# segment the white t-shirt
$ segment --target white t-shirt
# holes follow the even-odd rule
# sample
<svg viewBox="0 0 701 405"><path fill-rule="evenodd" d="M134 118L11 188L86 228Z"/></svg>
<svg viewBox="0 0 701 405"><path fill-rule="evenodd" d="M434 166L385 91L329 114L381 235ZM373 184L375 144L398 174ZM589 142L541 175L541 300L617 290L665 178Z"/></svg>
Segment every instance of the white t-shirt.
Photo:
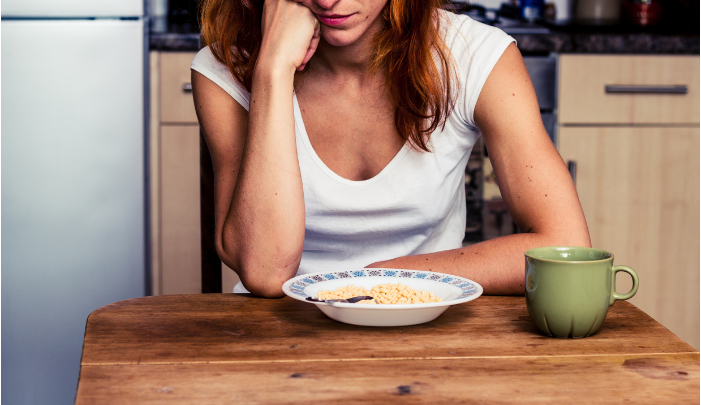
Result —
<svg viewBox="0 0 701 405"><path fill-rule="evenodd" d="M466 16L442 11L444 19L444 39L455 61L459 86L455 109L447 120L444 128L439 127L430 137L431 152L418 152L406 144L380 173L368 180L352 181L341 177L328 168L316 154L308 138L296 96L293 100L297 151L303 185L305 208L305 238L301 263L297 274L362 268L374 262L403 256L461 248L465 230L466 212L464 177L467 160L480 132L474 121L474 108L481 90L492 69L507 47L514 39L498 29L475 21ZM232 76L227 67L216 60L208 47L196 54L191 67L220 86L248 111L250 95ZM233 292L247 292L240 282Z"/></svg>

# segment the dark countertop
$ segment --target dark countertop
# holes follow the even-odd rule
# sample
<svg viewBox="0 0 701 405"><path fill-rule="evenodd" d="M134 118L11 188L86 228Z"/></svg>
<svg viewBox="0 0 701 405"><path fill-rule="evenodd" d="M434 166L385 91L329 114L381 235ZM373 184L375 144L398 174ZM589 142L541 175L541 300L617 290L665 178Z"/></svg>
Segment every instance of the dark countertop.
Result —
<svg viewBox="0 0 701 405"><path fill-rule="evenodd" d="M194 52L200 49L200 33L182 33L172 32L170 33L150 33L149 40L149 46L151 51L177 51L186 52L190 51Z"/></svg>
<svg viewBox="0 0 701 405"><path fill-rule="evenodd" d="M577 30L570 27L551 27L551 34L511 34L517 40L519 49L524 53L547 53L551 52L562 53L623 54L676 54L699 55L700 51L700 38L698 34L684 34L645 32L626 32L620 28L611 29L607 32L597 32L591 29L583 30ZM151 50L193 52L199 50L199 33L191 29L182 29L172 27L171 32L161 33L151 33L149 40Z"/></svg>
<svg viewBox="0 0 701 405"><path fill-rule="evenodd" d="M699 36L649 33L579 33L551 32L550 34L532 35L511 35L516 39L519 49L524 53L546 53L550 52L563 53L621 54L676 54L699 55L700 50L699 43Z"/></svg>

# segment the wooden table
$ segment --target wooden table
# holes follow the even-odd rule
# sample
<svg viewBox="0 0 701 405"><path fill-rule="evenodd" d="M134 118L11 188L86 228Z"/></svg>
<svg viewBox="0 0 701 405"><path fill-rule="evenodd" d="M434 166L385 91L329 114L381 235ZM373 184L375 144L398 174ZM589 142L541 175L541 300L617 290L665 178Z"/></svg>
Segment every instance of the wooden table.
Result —
<svg viewBox="0 0 701 405"><path fill-rule="evenodd" d="M360 327L339 323L326 317L315 306L288 298L265 299L233 294L207 294L148 297L114 303L96 310L88 317L77 393L76 404L201 403L205 404L258 403L282 404L315 401L346 404L399 402L404 403L588 403L629 401L633 403L699 403L699 353L632 304L620 301L611 308L599 333L585 339L557 339L540 335L528 316L523 297L483 297L468 303L451 307L435 321L421 325L387 328Z"/></svg>

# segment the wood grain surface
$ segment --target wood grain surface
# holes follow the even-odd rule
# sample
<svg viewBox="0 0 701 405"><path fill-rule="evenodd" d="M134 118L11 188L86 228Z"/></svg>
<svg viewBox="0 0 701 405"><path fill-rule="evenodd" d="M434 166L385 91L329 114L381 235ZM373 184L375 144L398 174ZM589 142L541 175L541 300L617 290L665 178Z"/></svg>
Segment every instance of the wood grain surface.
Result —
<svg viewBox="0 0 701 405"><path fill-rule="evenodd" d="M279 363L140 365L82 366L76 404L158 404L201 403L205 404L258 403L282 404L319 402L326 404L428 403L433 404L478 403L482 404L529 403L587 404L594 403L699 403L699 354L660 355L529 357L482 359L323 361Z"/></svg>
<svg viewBox="0 0 701 405"><path fill-rule="evenodd" d="M201 292L200 211L200 175L199 171L200 147L199 125L162 125L161 129L160 146L161 175L160 180L160 264L160 294L192 294Z"/></svg>
<svg viewBox="0 0 701 405"><path fill-rule="evenodd" d="M698 128L699 118L699 57L690 55L602 55L566 54L559 57L559 97L558 114L560 124L695 124ZM649 86L684 85L688 86L688 94L606 94L605 85L645 85Z"/></svg>
<svg viewBox="0 0 701 405"><path fill-rule="evenodd" d="M313 305L288 298L265 299L233 294L206 294L147 297L118 302L96 310L88 318L81 365L157 364L238 363L247 362L380 359L430 359L483 358L518 356L547 356L697 353L694 349L630 303L618 302L611 307L605 322L595 335L582 339L557 339L544 336L537 331L527 314L524 297L497 297L485 296L471 302L451 307L436 320L422 325L386 328L352 326L331 320Z"/></svg>

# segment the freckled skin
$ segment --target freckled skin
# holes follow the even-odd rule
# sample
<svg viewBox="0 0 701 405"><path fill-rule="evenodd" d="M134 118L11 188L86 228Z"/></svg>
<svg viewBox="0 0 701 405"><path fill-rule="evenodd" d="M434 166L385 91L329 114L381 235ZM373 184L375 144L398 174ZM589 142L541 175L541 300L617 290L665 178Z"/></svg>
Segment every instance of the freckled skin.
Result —
<svg viewBox="0 0 701 405"><path fill-rule="evenodd" d="M571 177L543 127L536 96L521 57L515 45L510 45L490 74L475 107L475 122L482 132L503 198L514 221L523 232L494 239L462 248L466 255L457 255L452 251L432 253L432 261L426 262L423 257L420 262L442 272L465 276L482 284L486 294L523 294L523 252L531 246L591 246L586 225ZM413 269L420 264L406 257L381 262L372 266ZM546 201L538 197L539 192L547 193ZM517 168L531 168L527 174ZM527 162L537 160L537 167Z"/></svg>

